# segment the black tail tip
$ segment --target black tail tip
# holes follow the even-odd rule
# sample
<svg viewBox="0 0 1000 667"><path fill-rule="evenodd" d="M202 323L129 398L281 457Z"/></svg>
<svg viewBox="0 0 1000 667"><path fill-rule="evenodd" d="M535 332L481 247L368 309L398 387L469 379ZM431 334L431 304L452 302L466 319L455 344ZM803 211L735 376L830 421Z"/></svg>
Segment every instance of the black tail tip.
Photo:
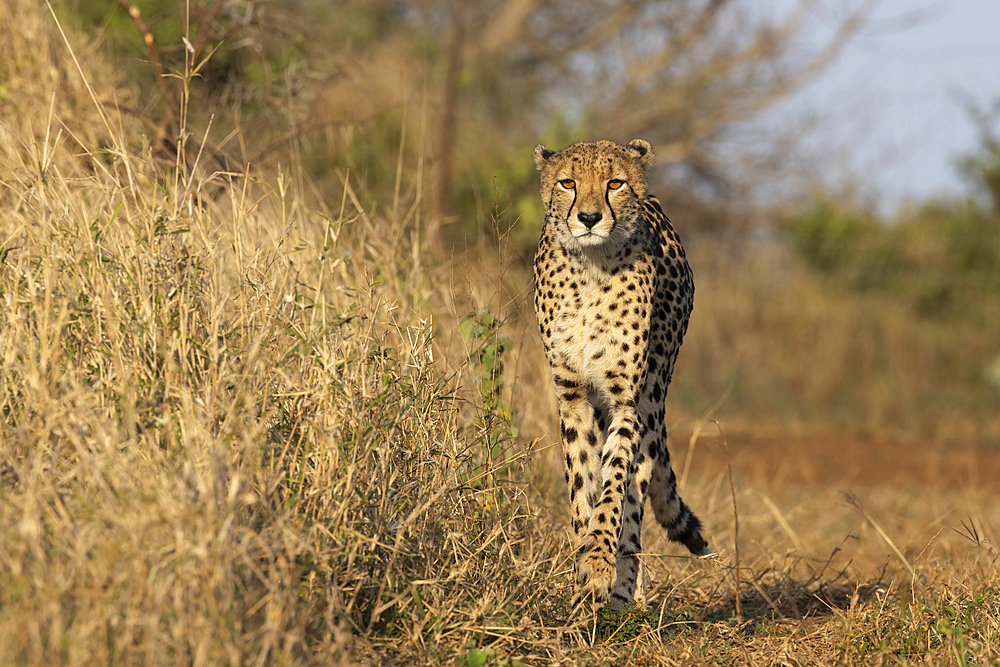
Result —
<svg viewBox="0 0 1000 667"><path fill-rule="evenodd" d="M704 556L713 553L706 540L702 536L700 532L697 532L682 542L689 550L693 554L697 556Z"/></svg>
<svg viewBox="0 0 1000 667"><path fill-rule="evenodd" d="M668 535L671 540L677 542L686 546L691 553L697 556L703 556L711 553L711 549L702 535L702 526L701 522L694 514L687 510L685 520L680 523L675 530L669 530Z"/></svg>

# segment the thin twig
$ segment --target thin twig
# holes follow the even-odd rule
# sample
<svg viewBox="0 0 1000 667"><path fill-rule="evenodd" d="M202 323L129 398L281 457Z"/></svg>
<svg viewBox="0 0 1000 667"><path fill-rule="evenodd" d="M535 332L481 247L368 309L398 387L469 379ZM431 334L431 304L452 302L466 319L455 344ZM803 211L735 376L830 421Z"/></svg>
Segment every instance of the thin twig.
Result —
<svg viewBox="0 0 1000 667"><path fill-rule="evenodd" d="M734 518L735 569L735 602L737 622L742 624L742 618L740 594L741 583L740 564L739 537L739 518L735 488L732 475L731 460L727 441L720 424L718 420L712 420L718 428L723 441L723 446L726 453L726 457L728 477L732 498Z"/></svg>
<svg viewBox="0 0 1000 667"><path fill-rule="evenodd" d="M900 560L904 565L910 574L912 579L916 581L917 575L915 570L901 551L885 531L867 510L858 496L851 491L842 492L842 494L847 503L861 513L882 537L895 553Z"/></svg>
<svg viewBox="0 0 1000 667"><path fill-rule="evenodd" d="M154 36L150 31L148 26L143 19L139 8L131 4L130 0L117 0L124 7L133 21L149 53L155 76L158 85L164 98L167 117L163 123L157 128L157 141L163 144L168 134L168 127L175 123L174 107L176 106L176 98L167 85L166 80L166 71Z"/></svg>

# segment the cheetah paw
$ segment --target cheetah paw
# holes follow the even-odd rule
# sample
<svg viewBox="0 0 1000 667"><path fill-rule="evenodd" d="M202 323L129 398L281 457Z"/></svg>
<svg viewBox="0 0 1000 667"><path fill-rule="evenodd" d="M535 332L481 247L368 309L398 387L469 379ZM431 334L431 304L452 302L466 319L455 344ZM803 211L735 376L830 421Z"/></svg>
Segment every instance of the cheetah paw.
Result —
<svg viewBox="0 0 1000 667"><path fill-rule="evenodd" d="M598 549L581 555L578 565L577 582L577 592L574 598L574 605L584 600L591 600L595 602L603 602L607 601L617 573L614 558Z"/></svg>

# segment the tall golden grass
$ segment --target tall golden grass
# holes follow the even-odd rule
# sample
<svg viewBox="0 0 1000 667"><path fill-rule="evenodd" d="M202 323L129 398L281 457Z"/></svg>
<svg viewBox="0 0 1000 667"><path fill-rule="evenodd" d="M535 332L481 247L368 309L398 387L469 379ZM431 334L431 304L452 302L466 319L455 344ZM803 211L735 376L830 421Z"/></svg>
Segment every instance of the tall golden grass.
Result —
<svg viewBox="0 0 1000 667"><path fill-rule="evenodd" d="M0 25L18 25L0 45L7 78L0 106L0 295L4 309L0 348L0 665L641 664L822 664L987 663L998 659L1000 609L991 480L930 481L908 491L884 475L855 484L848 475L819 484L737 447L731 484L712 424L686 437L692 426L727 390L710 360L720 354L756 369L789 363L762 342L746 343L730 319L814 335L828 319L794 287L770 288L773 274L748 272L761 282L727 281L725 268L710 270L681 373L717 379L703 394L674 400L674 454L689 503L698 508L720 558L704 564L683 556L650 527L646 557L655 579L651 609L618 614L568 607L573 576L549 380L525 304L528 274L499 249L464 251L453 263L414 201L424 184L405 183L397 200L371 211L346 172L336 198L323 198L295 164L270 170L211 171L200 161L197 136L173 165L153 158L136 124L107 104L130 93L79 35L62 36L53 16L27 0L0 5ZM482 350L504 334L514 343L499 353L505 370L494 395L484 395ZM499 329L462 338L463 319L481 309L499 315ZM741 561L731 559L738 516ZM795 391L814 386L802 370ZM969 467L987 464L972 451Z"/></svg>

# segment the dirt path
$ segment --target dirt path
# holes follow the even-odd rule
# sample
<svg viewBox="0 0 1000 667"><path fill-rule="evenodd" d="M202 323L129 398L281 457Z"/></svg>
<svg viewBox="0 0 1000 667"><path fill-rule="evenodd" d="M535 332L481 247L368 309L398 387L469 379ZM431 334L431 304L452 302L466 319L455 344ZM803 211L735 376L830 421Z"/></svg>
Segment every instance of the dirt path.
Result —
<svg viewBox="0 0 1000 667"><path fill-rule="evenodd" d="M765 480L778 487L797 484L860 486L891 485L906 488L970 488L1000 491L1000 449L981 447L965 443L958 444L930 443L917 440L897 440L828 435L800 435L766 436L743 433L727 433L727 439L734 473ZM725 452L720 437L702 435L695 445L691 472L699 474L725 466ZM671 452L676 471L681 475L689 448L690 434L677 433L671 441Z"/></svg>

